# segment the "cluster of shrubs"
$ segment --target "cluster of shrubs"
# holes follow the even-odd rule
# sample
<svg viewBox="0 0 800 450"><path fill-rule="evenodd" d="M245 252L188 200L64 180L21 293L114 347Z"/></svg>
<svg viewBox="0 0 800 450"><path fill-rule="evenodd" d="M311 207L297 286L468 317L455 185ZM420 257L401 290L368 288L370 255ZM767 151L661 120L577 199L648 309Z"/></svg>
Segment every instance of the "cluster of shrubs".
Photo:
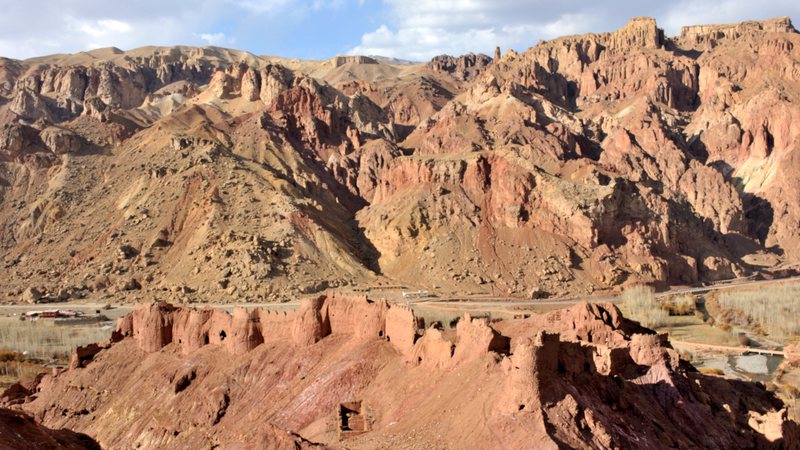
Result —
<svg viewBox="0 0 800 450"><path fill-rule="evenodd" d="M791 338L800 336L800 301L800 285L778 285L755 288L712 291L705 296L705 308L708 314L699 310L694 295L680 295L657 299L653 287L638 285L626 288L621 296L629 317L650 328L665 326L669 316L684 316L693 314L710 325L729 331L736 327L743 328L758 334L768 335L778 338ZM740 339L743 345L750 341L745 338Z"/></svg>
<svg viewBox="0 0 800 450"><path fill-rule="evenodd" d="M26 355L16 352L3 349L0 353L0 387L6 387L14 382L31 380L41 373L48 370L43 366L41 362Z"/></svg>
<svg viewBox="0 0 800 450"><path fill-rule="evenodd" d="M55 325L51 320L21 321L16 319L3 317L0 321L0 347L13 351L23 353L39 359L46 359L50 358L60 361L68 361L73 350L78 346L96 342L102 342L109 339L112 330L95 325L83 326Z"/></svg>
<svg viewBox="0 0 800 450"><path fill-rule="evenodd" d="M622 295L622 299L630 318L638 321L644 326L652 328L660 327L665 325L669 314L666 310L662 308L655 296L655 288L643 285L635 285L625 289Z"/></svg>
<svg viewBox="0 0 800 450"><path fill-rule="evenodd" d="M656 298L654 288L643 285L635 285L625 289L622 295L622 299L631 319L639 321L643 325L651 328L660 327L666 325L669 316L684 316L698 314L695 297L691 295L672 296L660 301Z"/></svg>
<svg viewBox="0 0 800 450"><path fill-rule="evenodd" d="M800 313L800 285L774 285L751 289L745 289L727 290L716 295L714 307L719 309L716 319L728 328L732 325L747 328L759 333L781 338L790 338L800 335L800 321L796 319Z"/></svg>

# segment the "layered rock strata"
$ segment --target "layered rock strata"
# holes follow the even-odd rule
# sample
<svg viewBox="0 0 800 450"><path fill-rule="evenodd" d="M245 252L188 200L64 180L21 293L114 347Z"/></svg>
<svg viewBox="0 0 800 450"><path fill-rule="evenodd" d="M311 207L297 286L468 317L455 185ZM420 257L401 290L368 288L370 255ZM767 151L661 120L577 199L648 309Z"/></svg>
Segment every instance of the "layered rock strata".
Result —
<svg viewBox="0 0 800 450"><path fill-rule="evenodd" d="M504 448L600 448L739 447L782 448L798 440L797 424L787 419L785 406L761 386L700 374L679 357L664 338L625 319L612 304L585 304L543 315L501 321L465 316L452 325L425 322L410 310L385 301L331 292L302 301L299 310L283 313L238 309L233 312L177 308L164 303L144 306L119 321L112 342L82 364L41 379L20 406L49 427L66 427L89 434L105 448L180 448L239 443L270 448L305 448L316 444L365 448L426 445L448 448L468 446L500 446ZM338 433L340 406L357 404L365 433Z"/></svg>

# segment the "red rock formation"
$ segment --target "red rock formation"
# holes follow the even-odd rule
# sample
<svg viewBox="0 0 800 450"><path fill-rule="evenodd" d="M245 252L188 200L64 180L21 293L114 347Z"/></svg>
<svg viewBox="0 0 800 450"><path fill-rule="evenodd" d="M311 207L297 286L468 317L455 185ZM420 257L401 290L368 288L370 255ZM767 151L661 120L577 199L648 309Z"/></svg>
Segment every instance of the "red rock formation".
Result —
<svg viewBox="0 0 800 450"><path fill-rule="evenodd" d="M172 342L173 338L173 313L175 310L174 306L164 303L154 303L147 307L138 309L134 312L130 321L131 325L130 329L127 328L128 319L120 319L122 326L118 325L118 331L124 335L131 333L136 340L140 348L147 352L155 352Z"/></svg>
<svg viewBox="0 0 800 450"><path fill-rule="evenodd" d="M451 363L455 348L454 343L444 337L442 330L432 326L425 331L423 336L419 339L418 344L413 347L411 357L411 363L437 369L449 367Z"/></svg>
<svg viewBox="0 0 800 450"><path fill-rule="evenodd" d="M436 58L429 64L395 66L376 58L344 57L317 63L264 58L224 49L153 48L123 51L108 49L83 55L58 55L27 61L0 60L0 244L5 296L16 299L31 284L87 295L95 291L168 300L269 301L346 285L372 285L376 280L449 294L467 292L539 297L585 295L630 283L685 284L748 275L763 269L748 263L754 253L768 253L775 263L793 261L800 253L797 163L797 90L800 39L788 19L686 29L682 37L666 38L653 19L635 18L618 31L558 38L493 59L478 55ZM138 255L118 259L120 244L141 250Z"/></svg>
<svg viewBox="0 0 800 450"><path fill-rule="evenodd" d="M457 335L456 348L453 358L453 364L460 364L482 356L490 352L494 352L500 354L508 354L510 351L509 345L510 339L501 335L488 325L488 319L484 318L471 318L469 314L466 314L463 319L458 322L456 330Z"/></svg>
<svg viewBox="0 0 800 450"><path fill-rule="evenodd" d="M69 367L73 369L84 367L102 350L102 347L96 344L90 344L86 346L79 346L73 353L70 360Z"/></svg>
<svg viewBox="0 0 800 450"><path fill-rule="evenodd" d="M736 24L716 25L701 25L685 26L681 28L680 39L684 42L690 42L696 45L714 47L720 40L727 39L737 39L748 33L770 32L785 33L796 32L789 17L782 17L760 21L748 21Z"/></svg>
<svg viewBox="0 0 800 450"><path fill-rule="evenodd" d="M173 332L184 353L189 353L198 349L210 342L208 326L212 315L212 310L193 310L181 310L175 314L173 321ZM121 334L125 335L127 325L124 318L120 319L123 323L118 322L117 329Z"/></svg>
<svg viewBox="0 0 800 450"><path fill-rule="evenodd" d="M257 311L249 311L243 308L236 308L233 313L231 323L231 335L228 339L228 348L236 355L246 353L264 342L261 332L260 319Z"/></svg>
<svg viewBox="0 0 800 450"><path fill-rule="evenodd" d="M410 358L419 333L417 321L411 309L396 305L392 305L386 313L385 320L385 334L387 339L403 354Z"/></svg>
<svg viewBox="0 0 800 450"><path fill-rule="evenodd" d="M412 311L401 306L393 306L385 301L373 301L363 297L343 296L333 291L325 295L303 299L299 309L288 313L256 309L235 308L233 314L220 310L177 309L168 304L158 303L137 309L134 313L119 319L115 334L122 337L133 336L142 351L155 352L170 344L177 344L184 354L189 354L206 345L220 346L235 355L244 354L263 343L292 342L300 347L310 345L330 335L346 335L358 340L386 339L405 354L410 354L418 332L417 323Z"/></svg>
<svg viewBox="0 0 800 450"><path fill-rule="evenodd" d="M255 321L262 313L251 311L197 313L164 305L143 306L120 324L129 336L94 355L91 361L57 374L43 377L34 388L22 391L22 407L48 426L65 427L88 433L104 446L132 445L155 448L259 443L267 448L282 448L289 443L302 446L313 445L287 429L330 445L339 445L340 434L325 425L339 413L339 404L357 399L370 426L365 434L347 435L349 446L376 447L403 441L404 445L429 444L432 438L441 446L469 445L526 448L533 442L539 447L626 447L638 442L646 448L672 446L777 448L798 439L798 425L786 419L784 406L768 392L754 385L701 375L680 359L663 337L624 319L613 304L587 304L525 319L492 322L467 316L452 330L432 328L422 331L411 311L387 302L331 292L305 301L298 312L268 321ZM226 338L186 352L182 334L191 330L226 331ZM297 336L304 327L303 339L256 342L253 336L269 336L266 323ZM165 324L173 324L172 340L158 350L153 343L163 343Z"/></svg>
<svg viewBox="0 0 800 450"><path fill-rule="evenodd" d="M292 342L298 345L309 345L317 342L330 333L330 326L324 322L321 311L324 304L325 297L317 297L302 300L301 307L297 313L297 317L292 324Z"/></svg>
<svg viewBox="0 0 800 450"><path fill-rule="evenodd" d="M443 55L435 57L427 64L432 70L445 72L453 75L457 80L466 81L471 79L479 74L491 63L492 59L486 55L480 54L468 54L457 57L453 57L448 55Z"/></svg>

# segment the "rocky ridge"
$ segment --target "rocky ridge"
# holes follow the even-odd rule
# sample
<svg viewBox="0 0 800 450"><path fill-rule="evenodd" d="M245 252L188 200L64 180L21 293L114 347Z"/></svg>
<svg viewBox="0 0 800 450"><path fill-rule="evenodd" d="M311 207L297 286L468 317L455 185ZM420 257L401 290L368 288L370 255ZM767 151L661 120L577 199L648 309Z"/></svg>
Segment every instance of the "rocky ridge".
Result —
<svg viewBox="0 0 800 450"><path fill-rule="evenodd" d="M258 444L273 448L305 448L315 445L401 448L483 446L556 448L569 447L603 448L734 447L789 448L798 438L798 426L786 418L786 408L763 387L700 374L678 356L664 338L623 318L613 304L585 304L550 313L499 322L466 315L454 324L426 323L406 307L365 297L332 292L302 300L298 311L282 312L237 308L232 312L178 308L165 303L146 305L120 320L110 343L77 351L70 369L45 376L26 394L18 394L14 401L48 427L65 427L89 434L104 447L175 448ZM340 404L358 404L368 428L365 433L341 434L335 418Z"/></svg>
<svg viewBox="0 0 800 450"><path fill-rule="evenodd" d="M342 57L320 63L283 60L216 48L103 49L83 54L0 62L0 203L0 253L5 299L18 301L31 285L46 299L107 296L214 301L273 301L339 286L399 285L442 293L488 293L513 296L584 295L633 283L686 284L751 275L798 258L797 135L793 127L800 77L799 36L788 19L686 29L680 37L666 37L652 18L635 18L619 31L557 38L520 53L510 50L496 59L481 55L436 58L428 64L394 65L376 58Z"/></svg>

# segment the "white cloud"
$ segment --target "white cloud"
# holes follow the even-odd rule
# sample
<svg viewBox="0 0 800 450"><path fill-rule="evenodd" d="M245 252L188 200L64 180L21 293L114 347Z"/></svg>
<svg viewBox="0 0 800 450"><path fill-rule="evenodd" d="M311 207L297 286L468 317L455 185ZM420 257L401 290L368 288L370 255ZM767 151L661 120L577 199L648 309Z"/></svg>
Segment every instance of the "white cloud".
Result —
<svg viewBox="0 0 800 450"><path fill-rule="evenodd" d="M239 8L258 14L264 14L274 12L282 9L286 6L291 3L291 0L228 0L228 2Z"/></svg>
<svg viewBox="0 0 800 450"><path fill-rule="evenodd" d="M678 34L681 26L702 24L729 23L747 20L756 20L784 16L788 15L797 18L800 12L800 3L795 0L748 1L736 0L696 0L690 1L682 0L677 2L664 14L660 24L671 34Z"/></svg>
<svg viewBox="0 0 800 450"><path fill-rule="evenodd" d="M219 46L225 44L229 41L224 33L202 33L198 36L209 45L215 46Z"/></svg>
<svg viewBox="0 0 800 450"><path fill-rule="evenodd" d="M413 27L400 28L396 31L391 31L387 26L383 25L374 31L366 34L362 37L361 45L353 49L350 53L359 54L379 55L391 57L401 57L416 60L423 60L442 53L460 53L463 48L484 48L498 42L497 31L493 29L471 30L468 34L453 32L443 28Z"/></svg>
<svg viewBox="0 0 800 450"><path fill-rule="evenodd" d="M134 29L127 23L122 21L111 19L101 19L103 20L98 20L91 23L86 22L82 23L78 26L79 30L93 37L99 37L121 33L128 33Z"/></svg>
<svg viewBox="0 0 800 450"><path fill-rule="evenodd" d="M292 36L286 43L286 52L291 53L298 37L318 40L322 43L331 36L316 35L306 19L315 15L316 21L325 20L328 11L340 11L363 0L148 0L126 1L91 0L0 0L0 56L22 58L54 53L70 53L91 48L114 46L125 50L148 45L214 45L231 46L242 43L244 50L259 51L263 44L259 39Z"/></svg>
<svg viewBox="0 0 800 450"><path fill-rule="evenodd" d="M335 9L343 7L347 2L347 0L313 0L311 8L316 11L324 10L329 9Z"/></svg>
<svg viewBox="0 0 800 450"><path fill-rule="evenodd" d="M681 25L699 23L728 22L788 15L800 19L800 2L793 0L666 0L659 2L643 2L639 0L428 0L250 0L149 0L125 1L91 0L0 0L0 56L23 58L53 53L73 52L95 47L114 46L127 49L148 45L207 45L240 46L254 52L270 51L285 56L297 56L298 49L313 54L315 47L333 52L350 49L350 53L375 54L413 59L427 59L440 53L461 54L471 51L491 53L496 45L522 51L538 41L566 34L609 31L622 26L632 15L653 15L670 34L677 34ZM342 20L345 13L347 18L340 28L333 21Z"/></svg>
<svg viewBox="0 0 800 450"><path fill-rule="evenodd" d="M747 0L666 0L662 2L644 2L633 0L609 0L602 2L583 0L552 1L534 0L382 0L389 9L389 20L372 31L363 34L360 43L348 52L354 54L377 54L408 59L425 60L440 53L461 54L471 51L489 53L498 45L505 49L525 50L539 40L579 33L611 31L623 25L631 16L645 15L655 17L670 35L678 34L681 25L700 23L722 23L787 15L800 16L800 3L795 0L777 0L754 2Z"/></svg>
<svg viewBox="0 0 800 450"><path fill-rule="evenodd" d="M206 0L200 0L194 6L175 0L144 0L137 2L108 2L100 0L29 0L22 2L13 2L0 15L0 56L23 58L46 54L72 52L94 48L112 46L127 49L148 45L201 44L201 40L194 32L198 28L206 30L211 23L203 15L214 10Z"/></svg>
<svg viewBox="0 0 800 450"><path fill-rule="evenodd" d="M524 49L543 38L547 39L562 35L586 31L597 24L592 15L581 12L562 11L540 0L529 1L517 0L383 0L391 9L390 17L394 20L393 26L383 25L373 31L364 34L359 45L349 51L354 54L376 54L418 60L425 60L442 53L461 54L469 51L490 53L495 47Z"/></svg>

